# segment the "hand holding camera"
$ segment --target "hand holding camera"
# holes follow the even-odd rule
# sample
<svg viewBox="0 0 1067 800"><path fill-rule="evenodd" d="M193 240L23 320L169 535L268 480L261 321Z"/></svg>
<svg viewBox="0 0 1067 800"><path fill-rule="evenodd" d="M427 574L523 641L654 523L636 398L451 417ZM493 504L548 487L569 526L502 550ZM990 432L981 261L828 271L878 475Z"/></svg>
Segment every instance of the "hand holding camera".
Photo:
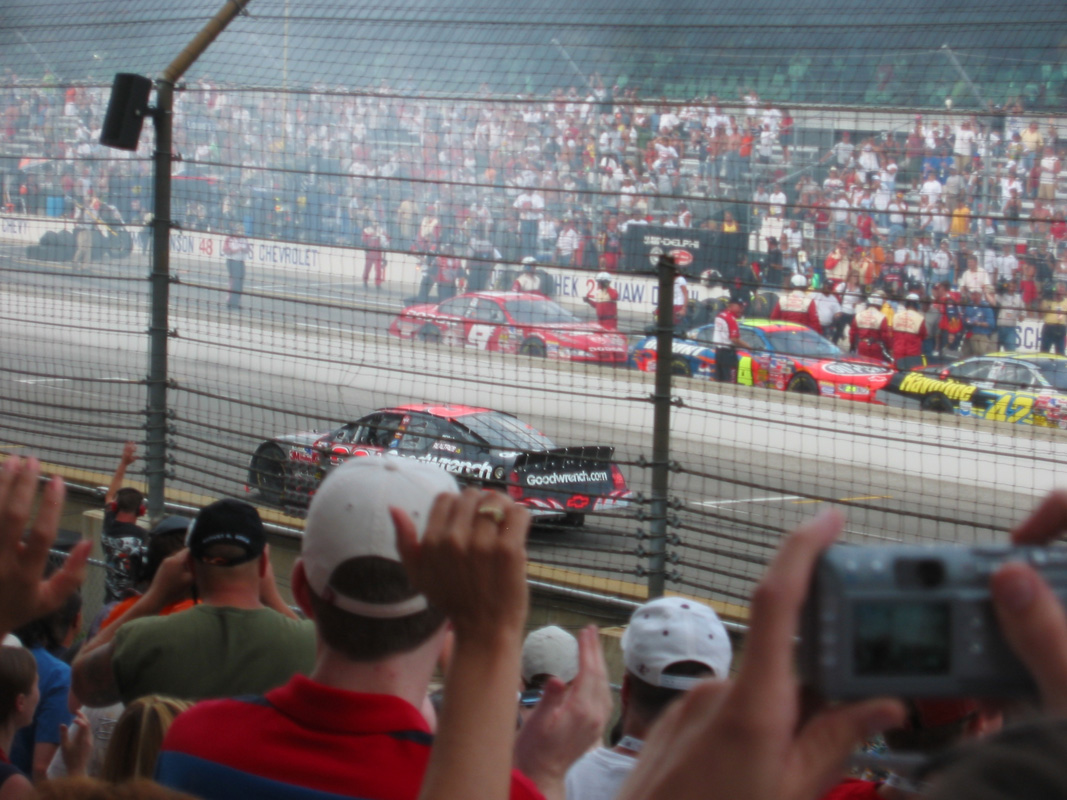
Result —
<svg viewBox="0 0 1067 800"><path fill-rule="evenodd" d="M879 547L835 546L825 551L816 566L801 625L800 670L804 681L832 700L888 695L908 697L1017 697L1039 693L1048 712L1067 713L1067 548L1046 546L1067 529L1067 493L1053 493L1012 535L1012 545Z"/></svg>

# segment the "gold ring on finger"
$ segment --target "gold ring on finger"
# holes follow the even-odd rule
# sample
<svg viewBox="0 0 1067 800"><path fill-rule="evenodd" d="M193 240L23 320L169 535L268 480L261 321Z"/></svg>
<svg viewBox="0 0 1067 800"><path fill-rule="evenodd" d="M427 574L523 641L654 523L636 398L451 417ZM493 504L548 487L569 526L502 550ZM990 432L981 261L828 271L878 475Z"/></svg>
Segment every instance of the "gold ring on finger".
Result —
<svg viewBox="0 0 1067 800"><path fill-rule="evenodd" d="M477 510L477 514L490 517L498 526L505 520L505 513L501 508L491 505L482 505Z"/></svg>

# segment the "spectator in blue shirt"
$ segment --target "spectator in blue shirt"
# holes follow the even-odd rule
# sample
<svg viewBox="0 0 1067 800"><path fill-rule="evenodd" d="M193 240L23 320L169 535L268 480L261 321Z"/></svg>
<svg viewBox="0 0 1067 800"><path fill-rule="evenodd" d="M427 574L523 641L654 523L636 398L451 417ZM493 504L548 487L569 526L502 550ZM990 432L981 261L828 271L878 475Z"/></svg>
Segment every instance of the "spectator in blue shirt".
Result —
<svg viewBox="0 0 1067 800"><path fill-rule="evenodd" d="M40 699L31 724L17 731L10 753L10 761L36 782L45 779L48 767L60 745L60 726L71 724L73 717L67 706L71 679L71 667L61 659L80 626L81 610L81 595L74 592L58 611L18 628L16 634L36 660L39 683Z"/></svg>
<svg viewBox="0 0 1067 800"><path fill-rule="evenodd" d="M964 327L967 337L964 348L964 355L969 356L985 355L997 350L997 331L995 310L988 300L978 291L971 291L970 296L970 301L964 309Z"/></svg>

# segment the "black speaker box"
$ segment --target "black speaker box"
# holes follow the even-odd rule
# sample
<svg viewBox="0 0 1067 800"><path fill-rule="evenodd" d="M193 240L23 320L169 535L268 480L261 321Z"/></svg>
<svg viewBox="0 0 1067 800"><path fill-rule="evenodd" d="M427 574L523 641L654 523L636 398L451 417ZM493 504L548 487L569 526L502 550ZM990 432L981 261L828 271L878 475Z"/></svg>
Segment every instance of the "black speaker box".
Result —
<svg viewBox="0 0 1067 800"><path fill-rule="evenodd" d="M148 101L152 85L151 79L136 74L126 73L118 73L115 77L105 118L101 129L100 144L118 149L136 150L148 105Z"/></svg>

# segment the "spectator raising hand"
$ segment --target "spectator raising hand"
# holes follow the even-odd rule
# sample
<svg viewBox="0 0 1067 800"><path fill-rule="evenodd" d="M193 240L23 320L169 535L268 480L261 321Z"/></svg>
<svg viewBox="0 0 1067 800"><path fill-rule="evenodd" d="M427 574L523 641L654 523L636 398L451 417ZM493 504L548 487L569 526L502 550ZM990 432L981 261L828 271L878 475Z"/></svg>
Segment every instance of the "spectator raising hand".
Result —
<svg viewBox="0 0 1067 800"><path fill-rule="evenodd" d="M544 687L544 695L519 732L515 753L515 763L518 769L533 780L548 800L565 798L565 773L575 761L591 748L599 744L612 710L612 704L606 666L596 627L591 625L579 632L579 668L577 676L569 685L557 677L550 678Z"/></svg>
<svg viewBox="0 0 1067 800"><path fill-rule="evenodd" d="M41 496L37 514L27 536L23 538L36 494L41 464L34 458L23 459L12 455L0 466L0 636L29 622L57 611L84 580L91 542L79 541L61 567L48 580L42 580L51 546L57 536L65 492L63 480L57 475L47 482Z"/></svg>
<svg viewBox="0 0 1067 800"><path fill-rule="evenodd" d="M528 511L499 493L468 489L460 494L441 494L432 507L421 543L414 524L403 509L391 508L398 550L413 586L423 592L431 604L448 617L455 632L454 648L448 670L439 728L420 794L424 798L464 800L471 797L506 798L509 792L516 717L515 695L523 630L528 604L525 543L530 521Z"/></svg>
<svg viewBox="0 0 1067 800"><path fill-rule="evenodd" d="M705 682L666 712L647 739L642 755L619 797L628 800L809 800L817 797L837 779L850 752L864 738L904 722L904 708L894 700L872 700L844 705L817 714L801 726L799 685L793 670L793 649L800 613L816 560L843 528L843 519L838 512L825 512L801 527L785 541L752 598L752 614L743 663L736 679L729 683Z"/></svg>

